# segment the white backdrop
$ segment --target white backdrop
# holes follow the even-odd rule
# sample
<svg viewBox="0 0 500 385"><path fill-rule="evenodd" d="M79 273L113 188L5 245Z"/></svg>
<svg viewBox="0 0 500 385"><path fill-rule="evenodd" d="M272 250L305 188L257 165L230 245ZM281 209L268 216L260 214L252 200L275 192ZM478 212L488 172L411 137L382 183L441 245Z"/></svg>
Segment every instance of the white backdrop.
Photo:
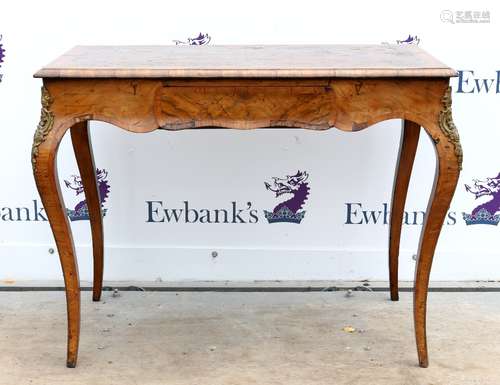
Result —
<svg viewBox="0 0 500 385"><path fill-rule="evenodd" d="M219 280L284 279L387 279L387 226L384 222L384 204L389 207L401 122L387 121L361 132L347 133L334 129L324 132L277 129L248 131L214 130L131 134L105 123L92 123L91 130L97 168L105 170L110 191L105 203L105 280ZM498 246L500 226L488 224L467 225L461 216L494 196L494 191L476 200L463 186L477 179L495 178L500 172L500 109L500 52L497 48L500 8L495 1L420 2L417 7L404 2L325 2L215 1L211 2L103 1L88 0L78 7L66 1L21 2L8 0L2 2L0 32L5 53L0 82L0 178L0 280L62 279L59 263L49 225L33 208L41 203L31 174L30 153L33 133L39 118L41 81L31 77L37 69L76 44L168 44L204 33L211 35L211 44L392 43L417 34L421 47L464 74L462 79L452 79L454 118L460 132L464 151L464 167L436 253L432 279L449 280L476 279L500 279L500 256ZM425 211L434 173L435 157L430 140L422 133L407 202L410 224L404 226L401 247L401 279L412 279L421 218L412 225L414 212ZM300 224L268 223L262 210L271 210L278 202L263 182L293 174L299 170L308 172L310 193L304 206L305 216ZM163 209L183 208L186 200L190 209L231 209L233 204L239 209L256 210L250 223L222 223L148 222L148 201L161 201ZM90 228L87 220L72 221L82 280L91 279ZM69 140L65 137L59 152L59 176L69 181L77 169ZM72 208L83 199L61 181L67 208ZM474 23L461 22L470 13ZM162 219L153 213L153 220Z"/></svg>

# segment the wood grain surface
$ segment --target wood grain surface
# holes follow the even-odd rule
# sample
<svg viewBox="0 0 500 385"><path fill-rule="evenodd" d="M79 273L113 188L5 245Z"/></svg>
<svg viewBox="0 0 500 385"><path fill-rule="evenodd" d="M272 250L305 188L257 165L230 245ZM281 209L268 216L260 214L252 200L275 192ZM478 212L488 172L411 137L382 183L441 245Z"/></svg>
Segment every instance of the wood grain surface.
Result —
<svg viewBox="0 0 500 385"><path fill-rule="evenodd" d="M382 44L378 45L287 45L211 46L77 46L38 71L34 76L43 78L54 77L99 78L105 77L132 78L302 78L329 77L446 77L455 76L456 72L415 45L399 45Z"/></svg>

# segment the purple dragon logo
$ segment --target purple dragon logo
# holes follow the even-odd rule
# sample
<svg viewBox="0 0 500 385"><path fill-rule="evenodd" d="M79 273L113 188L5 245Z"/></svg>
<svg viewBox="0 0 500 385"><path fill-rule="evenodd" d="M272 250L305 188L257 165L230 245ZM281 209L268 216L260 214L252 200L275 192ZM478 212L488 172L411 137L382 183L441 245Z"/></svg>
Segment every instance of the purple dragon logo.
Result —
<svg viewBox="0 0 500 385"><path fill-rule="evenodd" d="M101 205L101 208L109 196L110 188L107 179L108 174L106 170L96 169L96 175ZM68 215L71 221L85 220L89 219L88 209L87 204L85 199L83 199L72 209L67 209ZM77 196L84 192L83 185L80 176L76 175L71 175L71 181L65 180L65 184L69 189L74 190ZM104 217L108 209L102 208L102 214Z"/></svg>
<svg viewBox="0 0 500 385"><path fill-rule="evenodd" d="M3 39L3 35L0 34L0 68L4 60L5 56L5 49L3 47L3 43L1 43Z"/></svg>
<svg viewBox="0 0 500 385"><path fill-rule="evenodd" d="M495 178L486 178L486 180L474 180L474 184L472 187L466 184L465 185L465 190L470 193L474 194L476 199L483 197L483 196L490 197L487 201L481 204L474 209L471 214L463 213L463 218L467 225L483 224L496 225L500 222L500 210L500 172Z"/></svg>
<svg viewBox="0 0 500 385"><path fill-rule="evenodd" d="M417 45L419 45L420 41L420 39L417 35L413 36L412 36L409 34L407 38L404 40L396 40L397 44Z"/></svg>
<svg viewBox="0 0 500 385"><path fill-rule="evenodd" d="M275 197L282 200L271 212L264 210L265 216L269 223L286 222L299 224L302 220L306 212L305 210L300 211L308 198L310 188L307 181L309 175L304 171L299 171L294 175L290 176L288 175L284 178L273 177L273 183L264 182L266 189L275 193Z"/></svg>
<svg viewBox="0 0 500 385"><path fill-rule="evenodd" d="M188 38L187 41L175 40L172 41L177 45L206 45L211 41L211 37L206 33L204 34L200 32L198 36L194 38Z"/></svg>

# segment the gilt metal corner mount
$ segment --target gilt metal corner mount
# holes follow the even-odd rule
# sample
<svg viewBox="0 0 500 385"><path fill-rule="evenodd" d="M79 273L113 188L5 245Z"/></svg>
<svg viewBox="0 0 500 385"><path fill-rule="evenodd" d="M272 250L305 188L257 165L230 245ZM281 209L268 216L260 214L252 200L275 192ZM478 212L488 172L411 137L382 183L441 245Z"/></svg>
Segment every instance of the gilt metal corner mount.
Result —
<svg viewBox="0 0 500 385"><path fill-rule="evenodd" d="M452 107L451 109L452 102L451 91L451 87L448 87L444 95L441 100L443 107L439 115L439 126L444 135L449 139L449 141L453 144L458 163L459 169L460 171L462 168L463 156L463 152L459 136L458 131L453 121L452 116Z"/></svg>
<svg viewBox="0 0 500 385"><path fill-rule="evenodd" d="M50 132L53 126L54 122L54 114L50 111L50 107L53 101L53 100L48 90L45 86L42 86L41 91L41 104L42 104L40 120L34 135L31 156L33 171L36 171L36 163L38 155L39 150L39 146L44 142L47 136Z"/></svg>

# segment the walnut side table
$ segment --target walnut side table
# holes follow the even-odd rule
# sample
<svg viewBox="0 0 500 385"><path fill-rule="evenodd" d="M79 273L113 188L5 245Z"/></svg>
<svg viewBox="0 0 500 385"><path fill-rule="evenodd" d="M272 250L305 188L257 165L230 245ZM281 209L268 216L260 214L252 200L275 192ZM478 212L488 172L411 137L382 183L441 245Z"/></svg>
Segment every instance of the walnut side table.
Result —
<svg viewBox="0 0 500 385"><path fill-rule="evenodd" d="M345 131L359 131L386 119L403 119L402 135L393 193L390 227L389 248L390 295L392 300L398 300L398 253L405 201L421 126L432 139L437 155L434 185L427 210L419 246L414 285L414 323L419 363L421 367L428 367L426 335L426 306L429 278L435 247L461 171L462 151L457 130L452 120L449 78L456 75L454 71L415 46L379 45L306 45L294 46L77 46L36 73L34 77L43 78L41 119L34 136L32 162L35 180L56 241L65 281L68 321L67 367L76 367L80 327L80 292L77 262L70 228L58 181L56 159L59 143L69 128L88 206L92 234L94 267L93 300L98 301L101 297L103 273L103 225L88 127L88 120L108 122L131 132L144 133L158 129L175 130L211 127L246 129L273 127L324 130L335 127Z"/></svg>

